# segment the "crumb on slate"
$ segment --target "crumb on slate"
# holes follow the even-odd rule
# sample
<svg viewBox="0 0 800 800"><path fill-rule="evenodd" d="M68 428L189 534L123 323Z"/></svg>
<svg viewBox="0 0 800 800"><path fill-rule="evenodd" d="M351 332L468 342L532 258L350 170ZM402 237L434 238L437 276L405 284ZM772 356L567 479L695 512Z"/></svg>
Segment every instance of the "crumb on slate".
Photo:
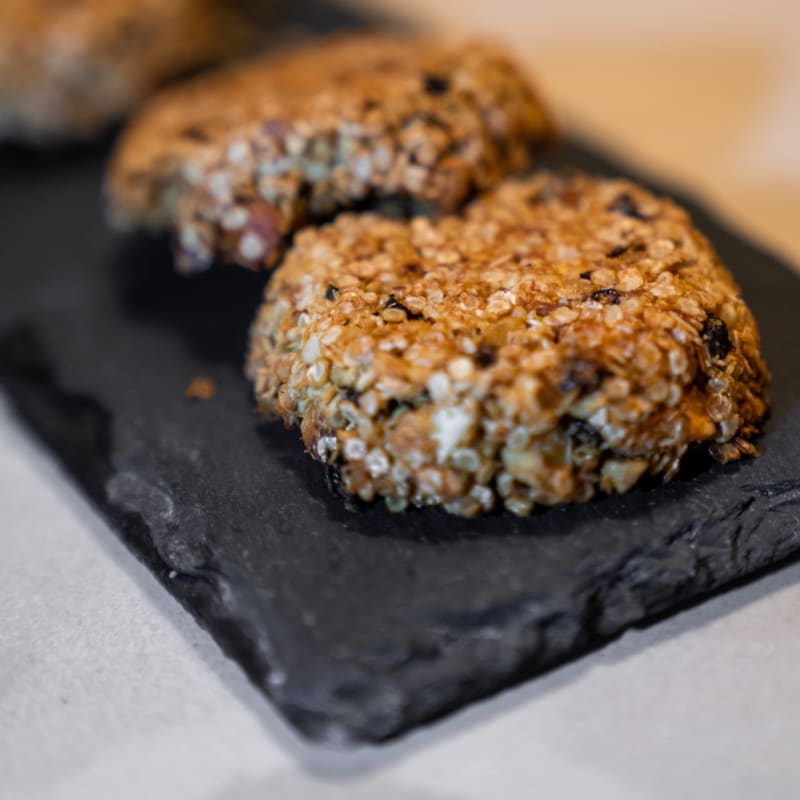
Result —
<svg viewBox="0 0 800 800"><path fill-rule="evenodd" d="M216 395L216 383L211 379L204 376L197 376L190 381L184 392L185 398L192 400L210 400Z"/></svg>

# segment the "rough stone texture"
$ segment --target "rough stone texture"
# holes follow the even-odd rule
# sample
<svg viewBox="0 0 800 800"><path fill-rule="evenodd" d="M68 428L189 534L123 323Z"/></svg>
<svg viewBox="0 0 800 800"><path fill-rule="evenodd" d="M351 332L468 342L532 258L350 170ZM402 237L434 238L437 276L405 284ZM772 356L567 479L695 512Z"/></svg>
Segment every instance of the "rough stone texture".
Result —
<svg viewBox="0 0 800 800"><path fill-rule="evenodd" d="M760 444L762 457L730 465L699 465L666 487L645 488L586 505L552 509L523 520L502 513L476 521L454 519L435 509L392 515L377 507L355 514L328 490L322 468L303 454L297 435L250 415L251 393L241 371L247 328L260 298L262 278L243 270L215 269L191 281L173 274L164 242L143 240L122 243L105 229L101 216L100 177L106 152L85 151L68 158L40 157L0 150L2 240L0 282L0 375L24 419L45 440L127 543L304 735L328 741L379 741L580 654L633 625L774 564L800 549L800 359L796 346L800 280L773 258L732 234L691 203L684 201L733 271L762 328L765 355L773 373L773 411ZM578 145L566 146L554 159L596 172L624 171ZM200 374L215 381L216 395L208 401L185 399L185 388Z"/></svg>

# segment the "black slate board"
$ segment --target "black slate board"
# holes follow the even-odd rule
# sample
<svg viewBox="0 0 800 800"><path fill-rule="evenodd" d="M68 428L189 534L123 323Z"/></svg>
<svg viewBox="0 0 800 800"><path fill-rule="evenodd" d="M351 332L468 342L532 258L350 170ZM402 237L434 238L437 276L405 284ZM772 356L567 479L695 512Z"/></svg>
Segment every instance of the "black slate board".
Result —
<svg viewBox="0 0 800 800"><path fill-rule="evenodd" d="M303 453L297 434L260 421L251 413L251 394L240 370L248 325L260 296L264 279L242 270L220 267L191 280L175 275L164 241L116 238L103 224L100 184L106 146L53 157L0 149L0 377L21 416L50 447L133 551L303 734L338 742L380 741L566 660L636 624L784 559L800 548L800 357L796 344L800 281L786 266L728 230L691 202L683 201L738 277L762 327L765 351L774 375L774 409L761 445L763 457L733 465L696 465L668 487L645 488L587 505L547 510L522 521L504 513L468 522L431 509L391 516L381 506L353 514L328 490L322 468ZM552 156L551 161L611 175L630 171L573 142ZM191 403L182 397L189 380L202 373L219 387L214 400Z"/></svg>

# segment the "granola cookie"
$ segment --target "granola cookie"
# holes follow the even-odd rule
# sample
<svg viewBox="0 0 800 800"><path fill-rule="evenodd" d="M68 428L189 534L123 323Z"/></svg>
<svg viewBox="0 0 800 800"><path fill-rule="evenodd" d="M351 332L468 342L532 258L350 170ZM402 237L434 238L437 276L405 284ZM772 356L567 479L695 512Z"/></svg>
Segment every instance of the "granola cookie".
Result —
<svg viewBox="0 0 800 800"><path fill-rule="evenodd" d="M645 475L673 478L688 450L702 448L722 462L756 454L752 439L767 408L767 369L760 355L757 326L732 277L683 209L625 180L597 179L577 174L542 173L525 180L507 182L471 204L461 216L400 222L373 215L344 214L326 228L303 230L267 289L265 302L253 326L248 366L261 411L300 426L306 448L314 457L340 470L343 488L366 501L382 496L390 509L440 504L455 514L471 516L501 505L522 516L535 506L587 500L599 493L627 492Z"/></svg>
<svg viewBox="0 0 800 800"><path fill-rule="evenodd" d="M167 79L227 55L248 41L243 18L224 0L14 0L1 0L0 5L0 139L31 140L41 142L91 136L127 112Z"/></svg>
<svg viewBox="0 0 800 800"><path fill-rule="evenodd" d="M147 107L124 136L110 170L109 189L113 220L121 226L169 227L174 231L178 266L185 270L203 269L219 258L254 268L273 265L287 236L309 220L321 221L346 208L387 199L421 202L436 210L453 211L475 190L483 190L531 164L532 150L552 137L552 125L527 81L502 50L486 44L388 38L376 35L353 35L334 38L241 65L164 93Z"/></svg>

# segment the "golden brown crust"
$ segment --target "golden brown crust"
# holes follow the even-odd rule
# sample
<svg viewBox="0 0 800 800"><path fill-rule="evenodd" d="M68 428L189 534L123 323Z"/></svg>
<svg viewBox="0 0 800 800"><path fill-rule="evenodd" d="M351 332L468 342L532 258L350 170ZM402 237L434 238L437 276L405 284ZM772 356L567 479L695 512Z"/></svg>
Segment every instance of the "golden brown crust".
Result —
<svg viewBox="0 0 800 800"><path fill-rule="evenodd" d="M216 257L254 267L273 264L285 237L309 219L331 218L337 210L386 198L408 198L447 212L459 206L474 190L485 190L509 174L529 167L532 148L551 138L553 127L524 77L501 50L485 44L426 41L364 35L335 38L242 65L169 91L153 101L125 133L110 172L109 191L114 219L122 225L170 226L175 231L179 265L185 269L204 268Z"/></svg>
<svg viewBox="0 0 800 800"><path fill-rule="evenodd" d="M249 40L242 17L231 10L231 4L222 0L25 0L2 0L0 7L0 138L47 141L90 136L126 113L169 78L231 54Z"/></svg>
<svg viewBox="0 0 800 800"><path fill-rule="evenodd" d="M766 409L767 369L760 355L757 327L730 274L683 210L627 181L544 173L523 181L509 181L469 206L463 217L398 222L371 215L343 215L326 228L303 230L267 289L266 300L253 327L248 367L262 411L299 426L310 454L340 469L344 487L367 501L382 495L392 509L439 503L456 514L473 515L501 503L519 515L536 505L588 500L598 492L626 492L644 473L672 478L689 448L702 445L722 462L755 452L751 440Z"/></svg>

